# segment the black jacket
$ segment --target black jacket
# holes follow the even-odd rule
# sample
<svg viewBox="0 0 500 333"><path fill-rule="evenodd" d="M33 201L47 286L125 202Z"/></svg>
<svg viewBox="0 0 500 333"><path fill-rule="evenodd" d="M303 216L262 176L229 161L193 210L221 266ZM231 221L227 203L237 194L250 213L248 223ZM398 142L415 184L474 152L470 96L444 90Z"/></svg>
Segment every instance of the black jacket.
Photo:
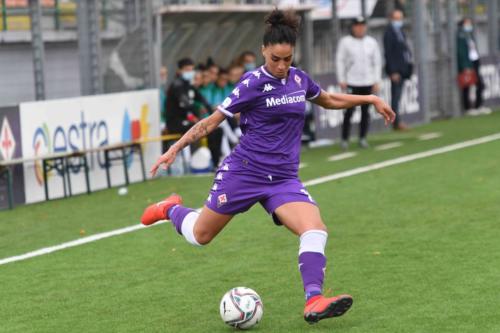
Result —
<svg viewBox="0 0 500 333"><path fill-rule="evenodd" d="M404 78L408 78L411 76L413 69L413 64L411 58L411 51L408 46L406 36L402 30L403 40L399 39L397 33L390 23L385 30L383 38L385 61L385 71L389 76L395 73L400 74Z"/></svg>
<svg viewBox="0 0 500 333"><path fill-rule="evenodd" d="M166 111L167 127L170 133L184 133L194 124L187 119L189 114L197 115L198 114L195 101L201 104L210 111L210 105L200 93L192 84L178 75L170 85L167 91L166 105L165 109Z"/></svg>

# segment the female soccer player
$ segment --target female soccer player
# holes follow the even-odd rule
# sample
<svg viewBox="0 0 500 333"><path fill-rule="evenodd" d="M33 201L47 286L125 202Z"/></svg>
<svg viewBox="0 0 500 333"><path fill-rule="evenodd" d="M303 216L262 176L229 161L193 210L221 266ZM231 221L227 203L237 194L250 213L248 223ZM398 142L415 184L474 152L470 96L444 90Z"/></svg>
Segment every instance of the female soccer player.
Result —
<svg viewBox="0 0 500 333"><path fill-rule="evenodd" d="M291 11L284 12L276 9L267 16L262 48L265 64L259 68L244 75L236 87L211 116L198 122L174 145L158 159L151 169L153 176L161 165L166 168L173 162L177 154L186 146L209 134L227 117L232 117L237 113L241 114L240 122L243 135L239 144L224 161L216 173L214 183L201 214L183 206L181 197L175 194L160 202L147 207L141 219L143 224L149 225L161 220L169 219L179 234L183 235L188 242L198 246L207 244L221 231L234 215L245 211L258 202L266 209L276 224L285 226L300 238L299 263L306 299L304 319L311 324L323 319L342 315L349 309L353 301L351 296L343 295L327 298L322 295L322 291L326 258L324 252L328 234L317 205L298 178L299 157L306 99L327 109L344 109L363 104L373 104L378 113L382 115L387 123L394 120L395 114L384 101L373 95L355 95L328 93L320 88L305 72L291 66L299 25L299 18Z"/></svg>

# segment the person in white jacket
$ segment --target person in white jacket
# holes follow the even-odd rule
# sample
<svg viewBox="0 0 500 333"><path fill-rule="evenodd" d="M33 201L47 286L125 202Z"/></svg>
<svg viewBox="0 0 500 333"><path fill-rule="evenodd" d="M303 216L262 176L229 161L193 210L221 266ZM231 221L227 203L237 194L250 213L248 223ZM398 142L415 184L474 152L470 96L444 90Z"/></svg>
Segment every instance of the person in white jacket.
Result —
<svg viewBox="0 0 500 333"><path fill-rule="evenodd" d="M352 22L351 29L351 34L342 38L339 42L336 58L337 74L338 80L341 88L351 94L363 95L376 94L379 90L379 82L381 82L382 69L381 54L377 41L372 37L366 35L366 20L362 17L358 17ZM359 143L361 147L366 148L369 146L366 138L369 126L369 105L361 105L361 118L359 134ZM355 108L348 108L344 114L344 119L342 127L342 137L341 146L344 150L348 149L351 123L351 118Z"/></svg>

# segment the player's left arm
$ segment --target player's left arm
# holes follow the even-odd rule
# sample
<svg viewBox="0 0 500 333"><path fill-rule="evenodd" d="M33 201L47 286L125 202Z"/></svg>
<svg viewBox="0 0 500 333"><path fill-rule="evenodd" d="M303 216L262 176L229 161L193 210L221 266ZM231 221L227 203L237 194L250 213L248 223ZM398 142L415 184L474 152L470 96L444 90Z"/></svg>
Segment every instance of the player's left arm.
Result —
<svg viewBox="0 0 500 333"><path fill-rule="evenodd" d="M326 109L345 109L366 104L373 104L376 110L384 119L386 125L393 122L395 118L395 114L391 107L382 99L375 95L357 95L338 93L329 93L323 90L322 90L318 97L310 101Z"/></svg>

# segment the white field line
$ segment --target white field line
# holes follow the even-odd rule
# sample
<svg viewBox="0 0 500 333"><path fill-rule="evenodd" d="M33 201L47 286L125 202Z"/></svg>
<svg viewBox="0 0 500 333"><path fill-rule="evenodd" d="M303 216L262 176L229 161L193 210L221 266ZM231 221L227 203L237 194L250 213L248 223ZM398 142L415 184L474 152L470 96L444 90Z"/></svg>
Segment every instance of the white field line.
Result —
<svg viewBox="0 0 500 333"><path fill-rule="evenodd" d="M442 147L419 153L412 154L362 167L360 167L342 172L304 182L304 186L312 186L335 180L352 176L387 167L412 161L433 156L481 144L493 141L500 139L500 133L491 135L471 140Z"/></svg>
<svg viewBox="0 0 500 333"><path fill-rule="evenodd" d="M393 143L389 143L381 145L375 147L375 150L380 151L387 150L399 147L403 145L403 143L401 142L391 142Z"/></svg>
<svg viewBox="0 0 500 333"><path fill-rule="evenodd" d="M428 133L420 135L418 138L418 140L423 141L430 140L438 138L442 136L442 133L438 132L431 132L433 133Z"/></svg>
<svg viewBox="0 0 500 333"><path fill-rule="evenodd" d="M304 186L313 186L331 181L356 175L387 167L404 163L437 155L477 145L493 141L500 139L500 133L487 136L426 151L397 158L342 172L304 182ZM44 248L16 256L0 259L0 265L16 262L77 246L93 242L114 236L131 232L145 228L142 224L131 226L89 236L57 245ZM159 225L166 222L159 222L154 225Z"/></svg>
<svg viewBox="0 0 500 333"><path fill-rule="evenodd" d="M306 168L308 165L307 163L300 163L298 167L300 169Z"/></svg>
<svg viewBox="0 0 500 333"><path fill-rule="evenodd" d="M336 155L331 156L326 160L331 161L338 161L346 159L351 158L357 155L357 153L355 152L346 152L348 153L343 153Z"/></svg>

